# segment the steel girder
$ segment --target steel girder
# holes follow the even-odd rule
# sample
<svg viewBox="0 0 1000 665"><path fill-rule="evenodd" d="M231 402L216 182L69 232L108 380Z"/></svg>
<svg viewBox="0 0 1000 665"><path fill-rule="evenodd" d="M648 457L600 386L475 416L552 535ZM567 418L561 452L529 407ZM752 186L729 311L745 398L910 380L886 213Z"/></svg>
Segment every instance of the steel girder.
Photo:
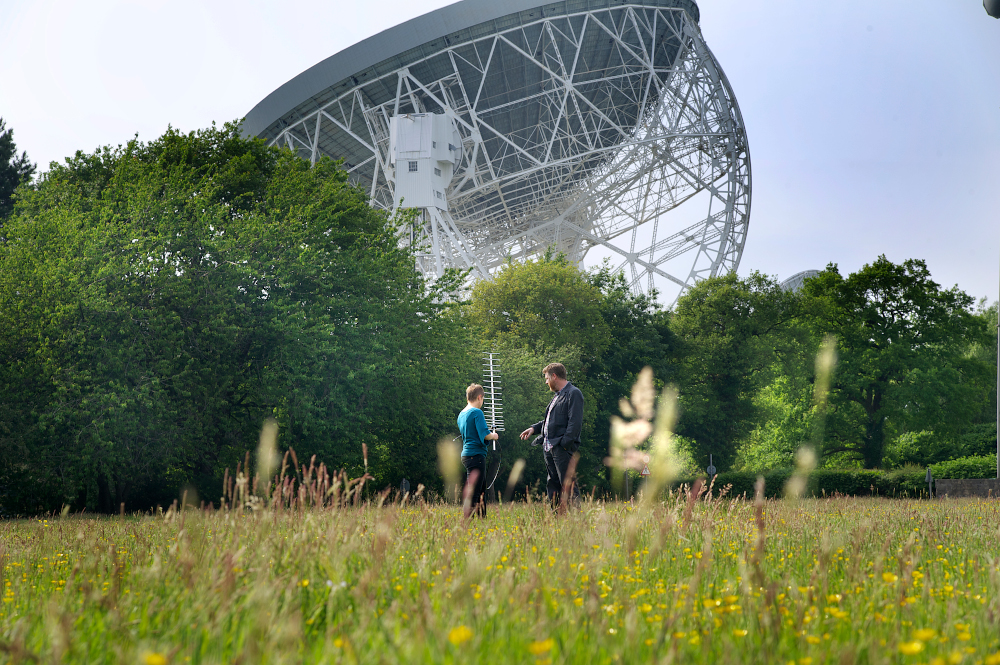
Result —
<svg viewBox="0 0 1000 665"><path fill-rule="evenodd" d="M423 210L417 219L417 228L401 229L401 240L420 244L418 266L426 275L439 275L447 267L469 268L483 277L510 258L526 258L554 248L579 261L596 246L614 255L636 291L658 289L678 294L702 278L737 269L746 239L751 199L750 159L743 121L732 89L692 18L684 11L631 4L549 18L449 46L375 80L360 83L283 128L271 143L285 145L314 162L322 156L362 155L345 164L354 182L366 188L374 206L392 208L394 179L389 162L389 117L405 112L442 112L454 120L462 137L463 159L448 188L449 211ZM668 213L686 205L701 209L678 229Z"/></svg>

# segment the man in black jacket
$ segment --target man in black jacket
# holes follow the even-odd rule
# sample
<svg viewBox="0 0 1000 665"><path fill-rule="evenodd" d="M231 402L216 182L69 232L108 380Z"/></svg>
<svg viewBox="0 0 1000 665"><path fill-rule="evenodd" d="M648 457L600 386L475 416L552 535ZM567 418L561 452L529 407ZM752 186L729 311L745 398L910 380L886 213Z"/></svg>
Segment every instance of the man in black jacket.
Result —
<svg viewBox="0 0 1000 665"><path fill-rule="evenodd" d="M527 440L531 435L542 434L543 455L547 471L547 494L551 502L560 499L563 487L567 480L568 469L572 455L579 449L582 424L584 400L582 392L567 380L565 366L559 363L551 363L544 368L543 373L544 379L550 390L555 394L548 407L543 421L537 423L520 434L521 440ZM573 483L573 496L574 502L579 495L579 488Z"/></svg>

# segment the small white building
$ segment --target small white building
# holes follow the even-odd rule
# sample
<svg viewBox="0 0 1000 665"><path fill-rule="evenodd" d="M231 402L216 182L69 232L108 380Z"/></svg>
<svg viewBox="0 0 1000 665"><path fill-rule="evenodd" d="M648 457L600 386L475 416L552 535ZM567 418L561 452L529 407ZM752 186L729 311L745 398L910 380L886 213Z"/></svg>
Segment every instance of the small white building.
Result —
<svg viewBox="0 0 1000 665"><path fill-rule="evenodd" d="M447 186L451 181L454 170L460 163L462 155L460 135L453 120L443 114L423 113L394 116L390 120L390 163L395 169L394 208L435 208L447 211Z"/></svg>

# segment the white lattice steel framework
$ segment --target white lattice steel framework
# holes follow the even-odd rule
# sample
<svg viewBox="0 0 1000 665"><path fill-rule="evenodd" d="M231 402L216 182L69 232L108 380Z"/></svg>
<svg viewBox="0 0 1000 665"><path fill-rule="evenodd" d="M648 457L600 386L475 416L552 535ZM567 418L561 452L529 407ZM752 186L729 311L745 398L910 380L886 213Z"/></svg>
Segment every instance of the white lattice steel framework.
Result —
<svg viewBox="0 0 1000 665"><path fill-rule="evenodd" d="M751 202L750 160L744 126L733 91L687 8L664 6L660 3L628 3L576 11L546 12L539 8L538 17L484 34L462 33L465 39L442 38L435 47L399 60L397 68L383 67L328 92L261 133L275 144L285 145L314 161L324 154L344 159L354 181L367 189L374 204L391 210L395 175L389 159L389 118L404 113L443 113L455 121L461 135L463 157L447 189L448 210L422 209L415 227L401 231L405 242L420 242L419 269L431 276L449 267L469 268L484 277L511 257L529 257L553 247L577 261L597 246L617 258L636 291L672 285L674 294L708 276L737 269L745 242ZM697 214L669 215L686 204L699 206Z"/></svg>

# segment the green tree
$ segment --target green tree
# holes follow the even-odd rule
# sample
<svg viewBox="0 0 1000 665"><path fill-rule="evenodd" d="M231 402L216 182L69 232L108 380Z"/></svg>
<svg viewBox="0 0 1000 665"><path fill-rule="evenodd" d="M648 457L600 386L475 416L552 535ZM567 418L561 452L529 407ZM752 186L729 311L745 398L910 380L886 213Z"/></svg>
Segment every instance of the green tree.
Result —
<svg viewBox="0 0 1000 665"><path fill-rule="evenodd" d="M13 208L13 195L17 187L30 181L37 167L28 158L26 152L22 151L21 155L17 156L17 148L13 139L13 129L6 128L4 119L0 116L0 225L2 225L2 220L10 214Z"/></svg>
<svg viewBox="0 0 1000 665"><path fill-rule="evenodd" d="M776 375L783 358L795 349L789 341L792 323L798 312L798 297L793 293L783 291L775 280L755 272L743 280L733 273L699 282L678 300L671 326L677 341L677 379L681 412L677 430L680 435L692 439L696 461L702 466L708 465L710 453L718 469L728 469L735 460L739 444L753 430L761 414L754 395Z"/></svg>
<svg viewBox="0 0 1000 665"><path fill-rule="evenodd" d="M384 482L392 479L400 460L419 460L415 482L435 483L433 461L435 437L448 430L447 409L433 391L455 392L453 337L445 291L455 286L447 279L429 289L414 271L412 255L398 248L390 219L373 209L336 164L325 160L313 167L293 155L241 137L235 123L190 134L170 130L158 140L78 155L44 175L38 186L20 198L0 250L0 432L0 470L10 504L25 510L57 508L62 503L110 511L171 499L183 484L194 484L208 500L217 496L223 467L233 467L254 444L264 417L278 417L283 447L294 446L303 462L313 455L330 466L360 471L362 443L387 462L374 469Z"/></svg>
<svg viewBox="0 0 1000 665"><path fill-rule="evenodd" d="M579 349L585 369L608 347L610 331L600 312L602 295L599 289L587 281L586 275L563 255L554 255L550 252L538 259L521 262L509 261L492 279L478 281L472 289L467 307L468 322L487 340L518 339L535 349L556 349L572 345Z"/></svg>
<svg viewBox="0 0 1000 665"><path fill-rule="evenodd" d="M815 331L837 335L839 358L831 394L833 410L826 431L825 454L846 453L859 458L867 469L882 465L889 432L933 430L941 436L952 433L980 407L975 388L989 368L966 353L970 343L984 343L986 325L970 311L974 300L956 287L945 290L932 281L925 262L911 259L895 265L883 256L844 279L834 264L804 285L806 317Z"/></svg>
<svg viewBox="0 0 1000 665"><path fill-rule="evenodd" d="M996 452L997 399L998 317L1000 313L1000 301L995 301L991 304L984 298L977 303L975 315L985 329L985 337L971 340L965 352L965 356L986 371L976 377L977 394L973 401L979 405L979 410L972 418L967 429L960 434L960 439L965 447L964 455L981 455Z"/></svg>
<svg viewBox="0 0 1000 665"><path fill-rule="evenodd" d="M646 366L653 368L657 391L662 391L663 386L676 381L676 340L670 326L670 313L659 306L656 300L656 293L637 293L631 289L622 272L613 272L607 262L587 275L587 281L601 293L599 312L609 332L609 342L604 352L592 362L587 376L595 401L595 427L591 449L597 464L594 475L602 480L597 484L601 490L610 491L610 476L601 459L608 453L610 442L610 417L620 414L620 399L629 397L639 373Z"/></svg>
<svg viewBox="0 0 1000 665"><path fill-rule="evenodd" d="M813 372L784 372L776 369L777 376L766 385L759 389L753 398L756 415L755 426L740 443L736 465L739 470L761 472L794 466L795 455L801 446L812 439L814 433Z"/></svg>

